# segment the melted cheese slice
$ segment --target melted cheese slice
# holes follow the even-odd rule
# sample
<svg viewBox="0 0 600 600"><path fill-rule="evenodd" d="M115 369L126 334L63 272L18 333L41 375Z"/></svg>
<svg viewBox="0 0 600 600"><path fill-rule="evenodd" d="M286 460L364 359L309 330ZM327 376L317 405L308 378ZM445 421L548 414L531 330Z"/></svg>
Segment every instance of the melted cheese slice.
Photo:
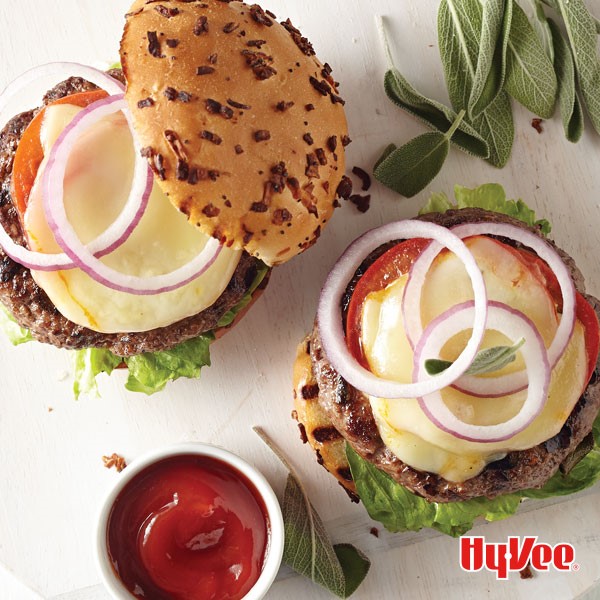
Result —
<svg viewBox="0 0 600 600"><path fill-rule="evenodd" d="M108 333L145 331L168 325L198 313L214 304L229 283L241 256L241 251L223 248L215 263L200 277L177 290L150 296L135 295L113 290L96 282L79 269L50 272L31 271L34 279L48 295L61 314L76 323L96 331ZM69 221L85 244L95 238L116 219L127 198L132 180L134 157L130 131L123 114L117 113L102 120L81 135L68 163L65 179L65 204ZM167 273L187 263L202 251L210 238L188 223L186 217L178 212L155 184L146 211L139 224L125 243L101 261L121 272L143 277L149 277ZM30 248L41 252L54 253L61 251L46 221L42 202L41 177L45 166L43 162L31 193L24 221ZM81 109L70 105L56 105L47 107L42 127L41 140L46 157L59 134Z"/></svg>
<svg viewBox="0 0 600 600"><path fill-rule="evenodd" d="M577 321L574 333L565 353L553 371L547 402L543 410L530 426L507 441L492 443L477 443L459 439L437 428L422 411L416 399L391 400L371 397L370 402L383 441L398 458L414 468L439 474L449 481L461 482L478 474L489 463L501 458L509 451L531 448L558 433L576 403L585 384L587 361L583 326ZM555 307L543 284L503 245L489 238L475 237L466 242L481 269L490 299L504 302L523 312L537 325L548 347L558 326ZM386 288L367 297L363 308L361 333L364 351L371 370L381 377L407 382L411 380L413 355L404 330L401 307L407 276L397 280ZM440 254L433 264L423 294L422 315L424 325L453 305L472 299L470 282L462 264L452 253ZM491 425L506 421L518 412L526 396L526 391L499 398L475 398L447 387L441 394L449 408L462 420L472 424ZM442 353L447 360L454 360L462 348L469 332L447 342ZM481 348L509 343L506 337L497 332L487 331ZM521 367L518 360L495 374L510 372Z"/></svg>

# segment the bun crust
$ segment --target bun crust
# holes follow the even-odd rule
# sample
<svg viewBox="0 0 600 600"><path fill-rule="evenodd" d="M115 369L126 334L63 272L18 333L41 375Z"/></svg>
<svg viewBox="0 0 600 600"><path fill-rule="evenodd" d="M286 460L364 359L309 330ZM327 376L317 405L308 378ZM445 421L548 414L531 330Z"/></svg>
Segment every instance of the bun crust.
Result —
<svg viewBox="0 0 600 600"><path fill-rule="evenodd" d="M127 81L127 99L139 139L160 185L176 207L196 226L230 246L241 248L270 265L284 262L313 244L334 210L337 189L344 173L344 144L348 139L344 110L329 68L318 61L309 42L288 22L280 24L256 5L218 0L165 2L137 0L129 11L121 45L121 60Z"/></svg>

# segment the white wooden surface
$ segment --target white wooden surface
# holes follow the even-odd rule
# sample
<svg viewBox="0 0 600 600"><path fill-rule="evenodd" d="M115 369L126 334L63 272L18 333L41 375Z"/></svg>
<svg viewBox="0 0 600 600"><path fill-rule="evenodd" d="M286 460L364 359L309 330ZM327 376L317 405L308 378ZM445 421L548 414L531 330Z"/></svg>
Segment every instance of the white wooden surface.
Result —
<svg viewBox="0 0 600 600"><path fill-rule="evenodd" d="M122 373L101 382L102 399L72 400L69 376L71 369L68 353L34 343L14 349L0 336L0 564L0 598L52 598L64 600L106 599L93 565L91 541L98 501L117 474L102 467L101 455L118 451L129 460L156 446L186 440L200 440L224 446L257 465L280 492L286 474L249 428L254 424L263 425L294 461L334 539L357 543L373 560L372 570L356 598L571 598L591 594L600 576L600 488L559 503L529 503L515 519L480 526L474 531L498 542L510 535L533 534L548 542L570 541L576 546L578 573L537 575L533 580L497 582L488 573L464 574L458 567L458 541L429 533L390 535L382 532L378 539L368 533L372 525L361 508L350 504L339 487L316 463L308 448L302 446L291 413L291 368L295 347L312 323L321 282L343 248L362 231L396 218L413 216L432 190L451 191L455 182L469 186L495 181L504 185L509 195L523 198L554 223L553 238L574 256L587 277L589 291L600 295L600 263L597 258L600 224L600 138L588 131L577 147L565 141L558 118L545 123L542 136L530 126L531 115L516 110L516 146L510 163L502 172L453 150L443 171L426 192L408 202L375 185L371 210L363 216L347 205L341 208L315 248L275 271L267 293L236 330L212 347L213 366L205 371L201 381L179 381L152 398L125 393ZM381 87L384 66L373 18L377 12L392 17L398 65L423 93L446 100L436 43L435 0L271 0L266 7L291 18L314 43L322 59L331 62L345 95L352 138L347 164L369 168L388 142L402 143L425 129L388 102ZM50 61L71 60L100 65L115 60L128 0L22 0L18 3L0 0L0 88L28 67ZM284 568L268 598L328 598L328 594ZM588 0L599 15L600 0Z"/></svg>

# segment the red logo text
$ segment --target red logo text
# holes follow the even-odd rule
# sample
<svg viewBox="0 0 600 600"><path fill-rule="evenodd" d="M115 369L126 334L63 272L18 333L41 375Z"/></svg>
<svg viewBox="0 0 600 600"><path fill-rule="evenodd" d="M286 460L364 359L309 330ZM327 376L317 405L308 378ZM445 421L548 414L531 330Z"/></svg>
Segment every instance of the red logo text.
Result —
<svg viewBox="0 0 600 600"><path fill-rule="evenodd" d="M469 572L476 572L485 569L496 574L496 580L507 580L510 572L519 572L529 566L537 571L546 572L552 568L559 571L566 571L577 570L578 566L575 562L575 550L572 544L566 543L559 543L553 546L546 543L538 543L538 536L528 536L522 537L510 536L506 543L486 543L484 536L463 536L460 540L460 565L463 570Z"/></svg>

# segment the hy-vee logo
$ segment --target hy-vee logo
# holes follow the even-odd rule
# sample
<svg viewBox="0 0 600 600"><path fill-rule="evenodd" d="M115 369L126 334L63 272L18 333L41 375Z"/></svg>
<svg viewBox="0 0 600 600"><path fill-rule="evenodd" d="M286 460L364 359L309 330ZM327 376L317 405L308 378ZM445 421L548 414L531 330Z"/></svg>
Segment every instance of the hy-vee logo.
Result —
<svg viewBox="0 0 600 600"><path fill-rule="evenodd" d="M537 571L546 572L552 568L558 571L577 571L579 566L575 561L575 550L572 544L566 543L559 543L553 546L546 543L537 543L538 536L527 536L523 537L509 536L507 543L486 543L484 536L463 536L460 540L460 568L468 572L476 572L485 569L496 574L496 580L507 580L510 572L519 572L529 566Z"/></svg>

